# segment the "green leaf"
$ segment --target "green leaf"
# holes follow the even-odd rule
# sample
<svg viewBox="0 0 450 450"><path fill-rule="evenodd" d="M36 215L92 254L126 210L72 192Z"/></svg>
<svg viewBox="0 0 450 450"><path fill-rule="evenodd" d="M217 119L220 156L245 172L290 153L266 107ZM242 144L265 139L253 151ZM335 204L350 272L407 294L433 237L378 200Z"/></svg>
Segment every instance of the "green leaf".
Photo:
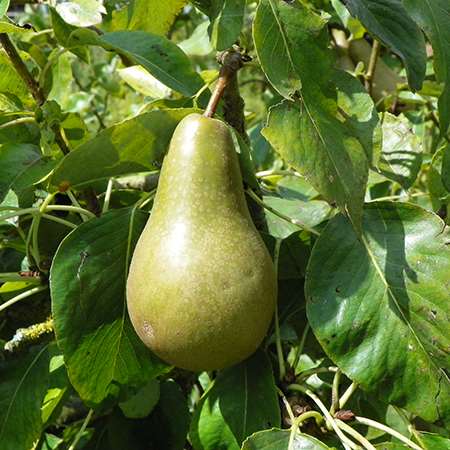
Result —
<svg viewBox="0 0 450 450"><path fill-rule="evenodd" d="M268 230L271 235L277 238L283 239L296 232L300 232L302 223L309 228L313 228L328 218L331 212L331 208L327 202L316 200L306 202L294 199L287 199L270 196L263 196L264 202L275 210L298 222L298 226L283 219L270 211L264 210L267 222Z"/></svg>
<svg viewBox="0 0 450 450"><path fill-rule="evenodd" d="M329 447L313 437L303 433L296 433L295 437L292 443L292 447L289 446L291 431L287 430L275 429L274 429L257 432L245 440L242 446L242 450L287 450L289 448L301 450L324 450L329 449Z"/></svg>
<svg viewBox="0 0 450 450"><path fill-rule="evenodd" d="M10 0L0 0L0 18L3 17L6 13L9 7Z"/></svg>
<svg viewBox="0 0 450 450"><path fill-rule="evenodd" d="M101 132L91 140L81 145L64 157L54 172L50 182L57 186L63 183L73 186L79 186L95 180L103 179L127 173L147 171L159 167L176 126L181 119L194 110L187 109L176 109L174 110L156 110L145 113L115 125Z"/></svg>
<svg viewBox="0 0 450 450"><path fill-rule="evenodd" d="M138 390L135 394L125 401L119 403L120 408L126 417L131 418L143 418L148 416L157 403L160 397L160 385L158 380L151 379L148 383Z"/></svg>
<svg viewBox="0 0 450 450"><path fill-rule="evenodd" d="M208 34L209 21L205 21L196 27L191 36L187 39L177 44L187 55L192 56L205 56L212 52L213 49L210 42Z"/></svg>
<svg viewBox="0 0 450 450"><path fill-rule="evenodd" d="M0 362L0 407L0 440L2 450L29 450L40 435L42 426L41 411L41 406L48 384L49 359L47 346L35 351L29 351L24 355Z"/></svg>
<svg viewBox="0 0 450 450"><path fill-rule="evenodd" d="M444 150L443 154L442 167L441 173L442 181L443 185L444 185L448 192L450 192L450 143Z"/></svg>
<svg viewBox="0 0 450 450"><path fill-rule="evenodd" d="M42 444L40 448L39 446L39 450L55 450L61 447L59 446L65 441L59 437L48 433L44 433L42 437Z"/></svg>
<svg viewBox="0 0 450 450"><path fill-rule="evenodd" d="M138 92L155 99L167 97L170 95L171 91L170 89L154 77L146 70L142 66L136 65L138 66L131 66L118 70L117 72L122 79L134 89Z"/></svg>
<svg viewBox="0 0 450 450"><path fill-rule="evenodd" d="M194 450L239 449L243 440L254 432L274 426L280 426L280 414L275 384L271 366L265 354L259 352L247 360L219 373L214 383L204 395L194 414L189 433Z"/></svg>
<svg viewBox="0 0 450 450"><path fill-rule="evenodd" d="M356 236L347 220L342 215L332 219L315 244L308 266L306 278L307 314L313 331L328 355L343 371L346 375L371 393L375 393L385 402L400 406L429 421L450 420L450 383L445 371L449 369L448 351L450 344L448 329L449 311L448 294L449 290L450 252L448 245L448 232L444 232L444 223L435 215L411 204L384 202L373 202L365 206L361 239Z"/></svg>
<svg viewBox="0 0 450 450"><path fill-rule="evenodd" d="M126 310L125 289L129 261L135 244L148 216L135 208L128 208L109 212L101 217L82 224L65 238L58 249L51 268L50 279L53 317L58 344L63 352L70 381L83 400L92 405L99 404L110 395L118 395L121 386L137 387L161 373L165 368L142 343L134 332Z"/></svg>
<svg viewBox="0 0 450 450"><path fill-rule="evenodd" d="M114 51L128 58L132 63L141 65L162 83L186 96L193 96L204 84L202 78L194 69L188 57L176 44L161 36L141 31L121 31L106 33L100 36L90 30L81 29L72 33L69 42L69 46L92 45L100 46L109 51Z"/></svg>
<svg viewBox="0 0 450 450"><path fill-rule="evenodd" d="M326 111L317 110L313 114L304 103L296 103L288 101L284 101L270 110L267 126L261 131L264 136L287 163L299 171L324 197L328 202L336 202L341 209L349 214L355 227L358 228L361 218L364 195L368 171L368 161L364 150L358 140L335 118L328 115Z"/></svg>
<svg viewBox="0 0 450 450"><path fill-rule="evenodd" d="M288 99L303 87L303 91L309 90L310 84L322 86L328 86L329 73L332 66L331 54L328 50L328 37L326 27L326 18L314 13L308 8L298 2L290 3L273 0L261 0L258 6L253 25L253 36L256 50L261 66L269 81L281 95Z"/></svg>
<svg viewBox="0 0 450 450"><path fill-rule="evenodd" d="M448 450L450 447L450 439L440 436L436 434L425 432L421 432L417 434L419 434L421 443L425 444L425 450Z"/></svg>
<svg viewBox="0 0 450 450"><path fill-rule="evenodd" d="M28 88L22 79L15 70L5 52L2 49L0 52L0 92L8 94L13 94L22 100L28 98L29 96Z"/></svg>
<svg viewBox="0 0 450 450"><path fill-rule="evenodd" d="M144 31L163 36L168 33L177 15L187 3L187 0L172 0L168 1L152 0L132 0L129 5L118 11L114 11L112 15L113 18L111 24L107 27L112 31L124 29Z"/></svg>
<svg viewBox="0 0 450 450"><path fill-rule="evenodd" d="M52 66L52 82L51 89L48 95L48 100L53 100L60 104L60 105L63 110L67 108L69 99L72 94L70 87L73 80L71 64L72 59L68 53L64 53L58 57L56 62Z"/></svg>
<svg viewBox="0 0 450 450"><path fill-rule="evenodd" d="M151 431L151 438L152 448L168 450L184 450L186 439L189 428L190 415L185 397L179 385L170 379L161 384L160 399L157 405L150 416L148 426Z"/></svg>
<svg viewBox="0 0 450 450"><path fill-rule="evenodd" d="M245 0L226 0L220 1L214 0L213 13L209 16L211 21L210 30L211 42L214 48L219 51L228 49L229 48L238 41L239 36L243 23L245 8Z"/></svg>
<svg viewBox="0 0 450 450"><path fill-rule="evenodd" d="M371 144L376 119L373 103L367 102L356 115L351 111L347 124L340 115L336 88L331 81L332 59L329 49L325 18L298 2L291 3L262 0L257 8L253 32L256 49L263 70L271 83L286 99L299 98L295 102L285 101L270 110L267 127L262 130L263 135L284 160L304 175L326 200L337 203L339 207L349 215L356 229L360 226L362 209L369 164L373 159ZM341 83L347 87L346 92L358 91L353 80L346 79L346 75L341 75ZM355 126L360 115L371 118L366 125ZM342 111L346 112L346 107L350 108L354 102L346 101L341 95Z"/></svg>
<svg viewBox="0 0 450 450"><path fill-rule="evenodd" d="M11 186L23 175L26 170L40 162L42 157L38 147L30 144L5 144L0 146L0 203L4 199Z"/></svg>
<svg viewBox="0 0 450 450"><path fill-rule="evenodd" d="M422 160L422 149L420 139L414 134L410 123L407 118L401 115L396 116L386 112L383 117L383 123L382 127L383 133L383 145L382 156L378 166L379 172L386 177L399 183L404 189L408 189L415 181L421 166Z"/></svg>
<svg viewBox="0 0 450 450"><path fill-rule="evenodd" d="M74 26L87 27L101 23L102 19L102 14L106 14L106 10L101 1L95 0L73 0L71 1L65 1L56 5L56 10L63 20L69 24Z"/></svg>
<svg viewBox="0 0 450 450"><path fill-rule="evenodd" d="M433 47L434 55L434 66L437 79L444 83L444 90L439 99L439 113L442 133L447 133L450 123L450 44L450 3L446 0L402 0L408 12L422 29L424 30ZM411 50L415 51L414 45Z"/></svg>
<svg viewBox="0 0 450 450"><path fill-rule="evenodd" d="M420 90L425 76L426 62L425 41L422 32L416 24L411 18L403 5L401 0L348 0L345 3L352 15L357 17L370 32L374 34L377 38L399 55L405 66L407 73L410 87L414 90Z"/></svg>

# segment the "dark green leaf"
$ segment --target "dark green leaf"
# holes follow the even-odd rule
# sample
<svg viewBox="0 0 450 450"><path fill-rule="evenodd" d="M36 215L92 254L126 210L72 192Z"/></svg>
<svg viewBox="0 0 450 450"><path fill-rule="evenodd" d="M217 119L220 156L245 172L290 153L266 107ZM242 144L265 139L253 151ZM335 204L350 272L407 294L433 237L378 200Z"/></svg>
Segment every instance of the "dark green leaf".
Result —
<svg viewBox="0 0 450 450"><path fill-rule="evenodd" d="M115 125L101 132L91 140L81 145L74 151L65 156L54 172L51 180L54 185L59 185L64 182L72 186L76 186L96 180L127 173L147 171L159 167L169 143L174 130L179 121L194 110L186 109L178 109L176 110L157 110L148 112Z"/></svg>
<svg viewBox="0 0 450 450"><path fill-rule="evenodd" d="M357 17L367 29L400 56L406 68L408 76L409 84L413 90L420 90L425 76L426 60L425 41L420 29L411 18L403 5L401 0L349 0L345 2L352 15Z"/></svg>
<svg viewBox="0 0 450 450"><path fill-rule="evenodd" d="M448 350L450 346L448 323L450 314L448 301L450 261L450 254L443 222L433 214L409 204L382 202L374 202L366 205L363 221L362 236L359 240L347 220L341 216L332 219L317 241L311 256L306 277L307 312L310 323L318 340L332 360L353 380L369 391L377 393L384 402L398 405L430 421L450 419L450 383L445 371L449 369Z"/></svg>
<svg viewBox="0 0 450 450"><path fill-rule="evenodd" d="M184 450L185 444L189 427L190 416L185 396L184 396L180 387L173 380L169 380L161 384L160 398L159 402L150 416L150 424L152 448L168 450Z"/></svg>
<svg viewBox="0 0 450 450"><path fill-rule="evenodd" d="M41 405L47 388L49 368L49 358L47 346L35 351L30 351L26 354L16 358L0 362L0 440L2 450L29 450L40 435L42 426Z"/></svg>
<svg viewBox="0 0 450 450"><path fill-rule="evenodd" d="M144 386L137 390L135 394L125 401L119 403L119 406L126 417L131 418L143 418L148 416L158 401L160 396L160 386L159 381L152 379Z"/></svg>
<svg viewBox="0 0 450 450"><path fill-rule="evenodd" d="M441 128L443 133L447 133L450 123L450 17L450 3L446 0L403 0L403 3L409 13L418 24L425 32L432 44L434 53L434 66L437 79L444 83L444 90L439 99L439 108ZM416 50L414 46L411 46L412 51Z"/></svg>
<svg viewBox="0 0 450 450"><path fill-rule="evenodd" d="M214 0L213 12L210 16L211 23L210 28L211 41L213 46L216 50L225 50L231 47L238 39L243 23L245 8L245 0L226 0L222 1Z"/></svg>
<svg viewBox="0 0 450 450"><path fill-rule="evenodd" d="M386 177L399 183L404 189L408 189L415 181L421 166L422 160L422 150L420 140L412 131L411 124L404 116L395 116L389 113L385 113L383 117L383 123L382 127L383 133L383 145L382 156L378 166L379 172Z"/></svg>
<svg viewBox="0 0 450 450"><path fill-rule="evenodd" d="M289 446L291 431L289 430L272 429L255 433L244 441L242 448L242 450L288 450L288 447L293 449L304 450L325 450L330 448L314 437L301 433L296 433L295 437L292 443L292 447Z"/></svg>
<svg viewBox="0 0 450 450"><path fill-rule="evenodd" d="M90 404L99 404L109 395L117 395L122 385L139 386L162 372L166 367L156 360L135 334L126 311L125 288L129 262L134 246L147 218L143 212L132 208L112 211L98 219L94 219L81 225L63 240L53 261L50 278L51 282L52 309L58 343L63 352L71 383L83 399Z"/></svg>
<svg viewBox="0 0 450 450"><path fill-rule="evenodd" d="M263 134L273 147L283 158L286 162L294 167L330 202L336 202L341 209L349 214L355 226L359 226L368 171L368 161L364 150L356 138L335 118L329 115L323 110L317 110L313 114L304 103L296 103L284 101L270 110L267 126L263 130Z"/></svg>
<svg viewBox="0 0 450 450"><path fill-rule="evenodd" d="M192 96L204 85L203 81L199 74L195 71L188 57L176 44L161 36L141 31L121 31L106 33L100 36L90 30L81 29L71 34L69 45L73 46L86 45L98 45L109 51L114 51L124 56L135 64L140 64L156 78L167 86L187 96Z"/></svg>
<svg viewBox="0 0 450 450"><path fill-rule="evenodd" d="M450 439L435 434L424 432L419 433L421 443L425 444L425 450L448 450L450 447Z"/></svg>
<svg viewBox="0 0 450 450"><path fill-rule="evenodd" d="M261 351L249 359L220 373L212 386L204 395L194 414L191 425L190 436L194 450L216 450L223 449L232 450L239 449L243 440L254 432L274 426L280 426L280 414L276 390L271 366L267 358Z"/></svg>
<svg viewBox="0 0 450 450"><path fill-rule="evenodd" d="M38 147L30 144L5 144L0 146L0 203L4 199L8 191L17 179L29 168L39 163L42 156L39 151Z"/></svg>

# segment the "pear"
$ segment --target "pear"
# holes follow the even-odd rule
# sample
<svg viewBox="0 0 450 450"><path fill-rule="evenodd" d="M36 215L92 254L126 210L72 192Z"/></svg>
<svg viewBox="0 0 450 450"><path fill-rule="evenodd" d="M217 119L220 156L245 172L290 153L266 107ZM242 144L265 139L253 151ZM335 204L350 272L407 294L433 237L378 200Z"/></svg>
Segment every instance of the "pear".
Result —
<svg viewBox="0 0 450 450"><path fill-rule="evenodd" d="M153 208L149 219L137 243L132 259L127 284L127 306L132 323L141 340L160 358L172 365L192 371L220 369L242 361L256 350L267 332L275 307L277 292L277 280L272 260L250 217L244 195L242 179L231 134L227 126L219 120L191 113L183 119L176 128L163 164Z"/></svg>

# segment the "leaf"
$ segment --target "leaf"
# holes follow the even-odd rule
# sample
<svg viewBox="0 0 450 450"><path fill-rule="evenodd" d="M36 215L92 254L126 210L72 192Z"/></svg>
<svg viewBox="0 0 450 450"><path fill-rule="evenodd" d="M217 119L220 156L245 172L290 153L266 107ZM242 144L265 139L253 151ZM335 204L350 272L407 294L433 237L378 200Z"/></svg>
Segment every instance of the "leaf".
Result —
<svg viewBox="0 0 450 450"><path fill-rule="evenodd" d="M270 110L267 125L262 131L263 135L286 162L300 172L324 197L328 202L336 202L341 209L349 214L354 225L358 227L361 219L362 207L368 170L368 161L364 150L358 140L334 118L321 111L312 114L304 103L296 103L284 101Z"/></svg>
<svg viewBox="0 0 450 450"><path fill-rule="evenodd" d="M60 104L60 105L63 110L67 108L69 99L72 94L70 87L73 79L72 74L71 60L73 60L67 52L58 57L56 62L52 66L52 82L51 89L48 95L48 100L53 100Z"/></svg>
<svg viewBox="0 0 450 450"><path fill-rule="evenodd" d="M410 87L414 90L420 90L425 76L426 62L425 41L421 31L414 21L410 17L401 0L348 0L345 3L352 15L357 17L370 32L374 34L377 38L394 51L402 60L405 66L407 73Z"/></svg>
<svg viewBox="0 0 450 450"><path fill-rule="evenodd" d="M442 133L447 133L450 123L450 44L450 3L446 0L403 0L403 4L408 12L417 23L425 32L433 47L434 57L434 65L436 76L439 81L444 83L444 90L439 99L439 116ZM411 50L415 51L414 45Z"/></svg>
<svg viewBox="0 0 450 450"><path fill-rule="evenodd" d="M255 433L244 441L242 448L242 450L287 450L289 448L301 450L324 450L329 449L329 447L313 437L303 433L296 433L295 437L292 443L292 447L289 446L291 431L289 430L282 430L273 428L273 429Z"/></svg>
<svg viewBox="0 0 450 450"><path fill-rule="evenodd" d="M23 355L0 362L0 407L0 441L2 445L2 450L29 450L38 439L42 429L41 405L48 385L49 358L46 346L36 351L30 351Z"/></svg>
<svg viewBox="0 0 450 450"><path fill-rule="evenodd" d="M425 450L448 450L450 447L450 439L440 436L436 434L425 432L421 432L417 434L419 434L421 443L425 444Z"/></svg>
<svg viewBox="0 0 450 450"><path fill-rule="evenodd" d="M168 33L177 15L187 3L187 0L172 0L168 1L152 0L132 0L130 4L118 11L114 11L112 15L113 18L110 27L111 31L123 29L144 31L163 36Z"/></svg>
<svg viewBox="0 0 450 450"><path fill-rule="evenodd" d="M331 208L326 202L318 200L314 200L306 202L299 200L279 198L272 196L264 196L263 201L275 210L294 220L298 221L298 226L283 219L269 211L264 210L267 222L268 230L271 235L277 238L285 239L292 234L300 231L303 223L307 228L313 228L328 218L331 212Z"/></svg>
<svg viewBox="0 0 450 450"><path fill-rule="evenodd" d="M313 331L329 357L339 366L346 375L371 393L375 393L385 402L400 406L431 422L450 419L450 383L445 371L449 369L448 353L450 346L448 323L450 316L448 299L450 262L450 250L447 245L448 232L444 232L444 223L435 215L409 203L373 202L365 206L361 240L356 236L349 223L342 215L331 220L315 244L309 263L306 277L307 315Z"/></svg>
<svg viewBox="0 0 450 450"><path fill-rule="evenodd" d="M173 110L157 110L142 114L133 118L117 124L101 132L93 138L65 156L55 170L51 179L52 183L57 186L63 183L73 186L79 186L95 180L103 179L127 173L147 171L159 167L169 143L174 130L179 121L194 110L186 109L175 109Z"/></svg>
<svg viewBox="0 0 450 450"><path fill-rule="evenodd" d="M257 8L253 32L256 49L262 67L268 79L281 94L288 99L296 98L295 102L285 101L271 108L267 125L262 131L263 135L286 162L303 174L328 202L334 202L349 215L356 229L360 226L361 215L369 164L373 160L367 133L357 129L354 122L345 123L340 116L336 88L329 78L333 63L329 49L325 18L298 2L291 3L262 0ZM374 108L368 103L369 118L373 116ZM349 88L354 89L354 85L346 80Z"/></svg>
<svg viewBox="0 0 450 450"><path fill-rule="evenodd" d="M10 0L0 0L0 18L3 17L6 13L9 7Z"/></svg>
<svg viewBox="0 0 450 450"><path fill-rule="evenodd" d="M450 191L450 143L444 150L443 154L442 167L441 171L442 183L449 193Z"/></svg>
<svg viewBox="0 0 450 450"><path fill-rule="evenodd" d="M16 180L20 178L25 171L39 162L42 156L39 150L39 148L31 144L4 144L0 146L0 203L4 199L7 193Z"/></svg>
<svg viewBox="0 0 450 450"><path fill-rule="evenodd" d="M243 23L245 8L245 0L228 0L220 1L214 0L213 13L209 16L211 21L210 32L212 46L217 50L225 50L229 48L238 41L239 36Z"/></svg>
<svg viewBox="0 0 450 450"><path fill-rule="evenodd" d="M120 408L126 417L131 418L143 418L148 416L157 403L160 397L160 386L159 381L152 379L148 383L138 390L135 394L125 401L119 403Z"/></svg>
<svg viewBox="0 0 450 450"><path fill-rule="evenodd" d="M185 447L186 438L189 428L190 415L185 397L179 385L172 380L168 380L161 384L161 390L159 402L150 416L148 425L151 431L151 438L152 448L168 450L183 450Z"/></svg>
<svg viewBox="0 0 450 450"><path fill-rule="evenodd" d="M254 432L273 426L280 426L280 414L275 384L271 367L267 357L262 352L258 352L254 356L243 362L219 373L214 383L204 395L193 416L190 431L191 442L195 450L239 449L243 440Z"/></svg>
<svg viewBox="0 0 450 450"><path fill-rule="evenodd" d="M18 75L5 52L2 49L0 52L0 92L8 94L13 94L22 99L27 99L29 96L28 88L20 76Z"/></svg>
<svg viewBox="0 0 450 450"><path fill-rule="evenodd" d="M399 183L404 189L408 189L415 181L420 169L422 161L422 149L420 140L412 131L411 124L405 116L396 116L386 112L383 117L383 150L381 159L378 165L379 172L386 177Z"/></svg>
<svg viewBox="0 0 450 450"><path fill-rule="evenodd" d="M328 78L332 65L331 55L327 48L328 40L326 25L326 19L297 2L293 3L281 2L273 0L261 0L258 6L253 25L253 37L257 54L262 68L269 81L281 95L288 99L303 87L305 91L309 88L309 84L324 86L329 84Z"/></svg>
<svg viewBox="0 0 450 450"><path fill-rule="evenodd" d="M141 66L132 66L121 69L118 69L117 72L121 78L135 90L147 96L157 99L167 97L170 95L171 91L170 89L154 77L146 70Z"/></svg>
<svg viewBox="0 0 450 450"><path fill-rule="evenodd" d="M72 33L68 46L93 45L100 46L109 51L114 51L128 58L132 63L141 65L156 78L167 86L187 96L193 96L204 84L202 78L194 69L191 62L185 53L175 44L164 37L141 31L121 31L106 33L100 36L90 30L81 29Z"/></svg>
<svg viewBox="0 0 450 450"><path fill-rule="evenodd" d="M138 387L164 371L165 366L160 363L141 342L134 331L126 311L125 289L129 260L136 242L148 216L135 208L127 208L109 212L101 217L82 224L65 238L58 249L51 268L50 279L54 323L58 344L63 353L70 381L83 400L91 405L98 405L110 395L118 395L121 386Z"/></svg>
<svg viewBox="0 0 450 450"><path fill-rule="evenodd" d="M63 20L69 24L74 26L87 27L101 23L102 19L102 14L106 14L106 10L101 1L95 0L72 0L56 4L56 10Z"/></svg>
<svg viewBox="0 0 450 450"><path fill-rule="evenodd" d="M205 56L212 52L213 48L211 45L208 34L209 21L205 21L196 27L191 36L187 39L178 43L178 45L187 55L192 56Z"/></svg>

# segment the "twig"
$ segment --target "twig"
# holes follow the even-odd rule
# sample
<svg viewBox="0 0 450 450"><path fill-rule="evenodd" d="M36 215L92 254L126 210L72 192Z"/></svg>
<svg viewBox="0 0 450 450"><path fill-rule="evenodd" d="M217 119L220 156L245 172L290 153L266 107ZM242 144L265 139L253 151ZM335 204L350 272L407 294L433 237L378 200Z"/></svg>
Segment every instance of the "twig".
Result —
<svg viewBox="0 0 450 450"><path fill-rule="evenodd" d="M373 80L377 62L381 46L379 41L376 39L374 39L371 53L365 78L365 86L367 90L370 95L372 94Z"/></svg>
<svg viewBox="0 0 450 450"><path fill-rule="evenodd" d="M216 111L219 101L223 97L225 90L229 84L235 81L237 72L243 65L245 59L241 53L233 48L219 54L218 58L222 65L217 83L204 113L204 117L213 117Z"/></svg>
<svg viewBox="0 0 450 450"><path fill-rule="evenodd" d="M376 450L376 449L367 439L354 429L344 422L338 419L334 419L339 427L340 428L355 439L362 444L363 447L368 450Z"/></svg>
<svg viewBox="0 0 450 450"><path fill-rule="evenodd" d="M339 408L339 387L341 375L341 371L339 370L338 369L335 373L333 380L332 389L332 404L330 409L330 413L333 415Z"/></svg>
<svg viewBox="0 0 450 450"><path fill-rule="evenodd" d="M356 416L355 420L360 423L368 426L385 432L393 436L401 441L410 447L415 450L423 450L423 449L400 433L393 429L385 425L368 418Z"/></svg>
<svg viewBox="0 0 450 450"><path fill-rule="evenodd" d="M284 379L286 372L283 352L281 342L280 329L279 325L278 302L275 307L275 317L274 319L275 323L275 327L276 347L279 366L279 379L282 380ZM276 278L278 282L278 267L280 250L282 239L277 239L275 243L274 256L274 265L276 274Z"/></svg>
<svg viewBox="0 0 450 450"><path fill-rule="evenodd" d="M22 117L5 123L1 125L0 124L0 129L3 129L22 124L30 123L34 123L35 121L34 117Z"/></svg>
<svg viewBox="0 0 450 450"><path fill-rule="evenodd" d="M22 293L16 296L11 299L0 305L0 312L6 309L10 306L21 300L29 297L35 294L45 290L49 287L47 286L39 286L34 288L33 288Z"/></svg>
<svg viewBox="0 0 450 450"><path fill-rule="evenodd" d="M91 419L94 412L94 410L90 409L80 429L74 439L68 450L75 450L75 449L77 445L88 425Z"/></svg>
<svg viewBox="0 0 450 450"><path fill-rule="evenodd" d="M355 382L352 382L352 383L347 389L339 400L339 409L342 409L345 405L354 392L357 390L358 386L359 385Z"/></svg>
<svg viewBox="0 0 450 450"><path fill-rule="evenodd" d="M28 343L33 343L40 339L43 336L54 332L53 324L53 320L50 318L44 322L32 325L26 328L21 328L17 329L12 339L10 340L4 345L4 350L12 352L22 347Z"/></svg>

